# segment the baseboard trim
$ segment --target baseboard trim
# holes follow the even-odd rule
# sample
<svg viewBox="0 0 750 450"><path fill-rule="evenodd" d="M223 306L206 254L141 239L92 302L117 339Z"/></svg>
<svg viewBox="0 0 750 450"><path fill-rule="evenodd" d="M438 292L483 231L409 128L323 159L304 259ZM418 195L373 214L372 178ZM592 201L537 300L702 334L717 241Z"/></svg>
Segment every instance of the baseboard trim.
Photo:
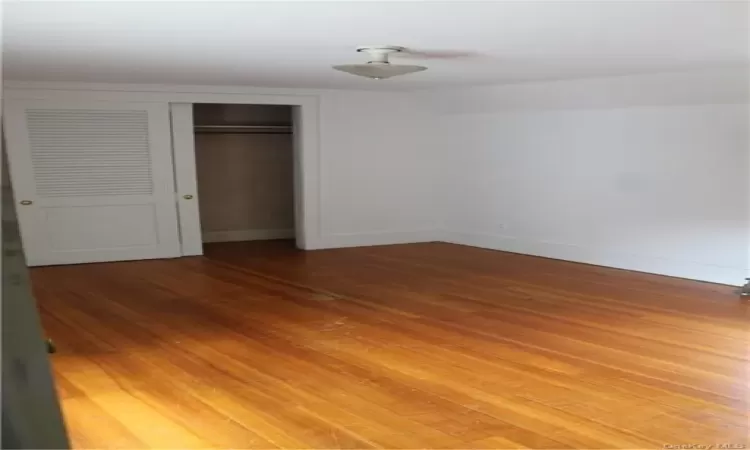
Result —
<svg viewBox="0 0 750 450"><path fill-rule="evenodd" d="M336 233L323 236L320 243L320 248L339 248L382 245L391 245L412 243L431 242L438 240L438 233L434 230L419 230L415 231L403 231L393 232L389 231L379 232L357 233Z"/></svg>
<svg viewBox="0 0 750 450"><path fill-rule="evenodd" d="M203 243L230 242L260 240L287 239L296 237L294 229L253 229L251 230L238 230L216 231L208 231L202 233Z"/></svg>
<svg viewBox="0 0 750 450"><path fill-rule="evenodd" d="M487 234L446 231L440 233L442 241L464 245L542 257L655 274L735 286L739 286L746 275L746 268L726 267L674 259L632 254L602 249L573 245L526 240L512 237Z"/></svg>
<svg viewBox="0 0 750 450"><path fill-rule="evenodd" d="M415 231L394 231L351 233L335 233L326 235L312 243L310 249L326 249L431 242L444 242L548 258L661 275L736 286L740 286L746 275L746 269L705 264L696 262L641 255L576 245L534 241L505 236L479 233L470 233L451 231L417 230ZM294 230L283 229L279 230L241 230L210 232L203 233L203 242L228 242L295 238Z"/></svg>

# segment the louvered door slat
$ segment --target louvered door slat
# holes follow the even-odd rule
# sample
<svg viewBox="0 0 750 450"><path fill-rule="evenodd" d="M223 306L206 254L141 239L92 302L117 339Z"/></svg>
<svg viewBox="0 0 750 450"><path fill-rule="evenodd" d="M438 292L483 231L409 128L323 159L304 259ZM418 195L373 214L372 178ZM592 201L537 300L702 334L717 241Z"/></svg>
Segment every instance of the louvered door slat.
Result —
<svg viewBox="0 0 750 450"><path fill-rule="evenodd" d="M26 111L31 152L37 195L44 197L112 195L149 195L153 193L153 185L148 137L148 111L67 110L63 109L52 111L30 109ZM89 164L87 173L70 169L72 160L82 163L84 159ZM124 161L128 161L130 165L120 165ZM135 169L140 176L132 176Z"/></svg>

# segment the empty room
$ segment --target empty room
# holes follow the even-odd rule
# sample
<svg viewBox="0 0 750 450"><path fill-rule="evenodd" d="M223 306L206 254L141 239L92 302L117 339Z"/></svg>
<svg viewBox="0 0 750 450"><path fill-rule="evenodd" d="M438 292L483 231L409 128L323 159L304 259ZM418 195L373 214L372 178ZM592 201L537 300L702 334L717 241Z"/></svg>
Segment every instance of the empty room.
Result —
<svg viewBox="0 0 750 450"><path fill-rule="evenodd" d="M742 449L750 446L750 65L750 5L743 1L527 1L142 1L7 1L2 4L2 368L2 448L305 449Z"/></svg>

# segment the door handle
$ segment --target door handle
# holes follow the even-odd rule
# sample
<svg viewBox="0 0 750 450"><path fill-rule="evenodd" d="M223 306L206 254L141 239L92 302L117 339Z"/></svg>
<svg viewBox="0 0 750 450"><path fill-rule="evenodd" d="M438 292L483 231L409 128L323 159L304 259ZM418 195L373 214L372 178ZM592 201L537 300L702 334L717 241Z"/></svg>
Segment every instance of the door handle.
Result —
<svg viewBox="0 0 750 450"><path fill-rule="evenodd" d="M56 353L57 349L56 346L52 340L53 339L48 338L46 341L46 345L48 353Z"/></svg>
<svg viewBox="0 0 750 450"><path fill-rule="evenodd" d="M33 202L29 200L23 200L19 202L21 203L19 204L26 206L31 205Z"/></svg>
<svg viewBox="0 0 750 450"><path fill-rule="evenodd" d="M193 199L193 195L191 195L187 194L189 195L185 195L182 197L186 200L190 200Z"/></svg>

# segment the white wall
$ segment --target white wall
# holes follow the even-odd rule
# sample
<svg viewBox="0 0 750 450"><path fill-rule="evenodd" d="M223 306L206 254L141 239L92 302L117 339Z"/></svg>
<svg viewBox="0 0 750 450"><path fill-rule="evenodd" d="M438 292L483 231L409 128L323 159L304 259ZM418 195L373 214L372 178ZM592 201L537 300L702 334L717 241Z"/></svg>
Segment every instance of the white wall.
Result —
<svg viewBox="0 0 750 450"><path fill-rule="evenodd" d="M431 114L413 94L403 93L331 91L321 97L321 156L322 234L327 246L337 246L426 241L434 239L437 226L438 201L433 192L442 158L435 148L436 143Z"/></svg>
<svg viewBox="0 0 750 450"><path fill-rule="evenodd" d="M476 88L425 94L425 100L439 113L436 129L443 130L446 175L443 227L446 241L595 264L738 285L746 274L750 229L748 217L748 138L747 71L736 70L524 84L512 86Z"/></svg>

